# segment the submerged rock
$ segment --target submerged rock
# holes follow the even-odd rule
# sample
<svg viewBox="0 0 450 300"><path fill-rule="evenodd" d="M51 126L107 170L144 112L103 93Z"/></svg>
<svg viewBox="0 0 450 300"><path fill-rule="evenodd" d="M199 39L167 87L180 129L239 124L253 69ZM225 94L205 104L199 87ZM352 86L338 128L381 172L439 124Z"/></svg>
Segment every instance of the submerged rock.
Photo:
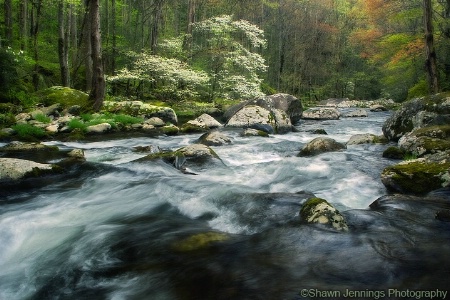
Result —
<svg viewBox="0 0 450 300"><path fill-rule="evenodd" d="M0 148L0 152L34 152L49 151L53 152L54 151L59 151L59 148L56 146L50 146L40 143L28 143L16 141L14 141Z"/></svg>
<svg viewBox="0 0 450 300"><path fill-rule="evenodd" d="M309 142L300 152L298 155L299 157L312 156L327 152L339 151L347 148L344 144L338 142L333 139L325 137L318 137Z"/></svg>
<svg viewBox="0 0 450 300"><path fill-rule="evenodd" d="M195 234L173 244L173 249L180 252L185 252L201 250L211 248L215 243L223 242L230 239L230 236L224 233L218 232L207 232Z"/></svg>
<svg viewBox="0 0 450 300"><path fill-rule="evenodd" d="M326 225L334 229L342 231L347 231L348 227L344 218L336 208L335 208L324 199L314 197L307 200L303 205L300 211L300 217L302 221L310 224L314 224L314 223Z"/></svg>

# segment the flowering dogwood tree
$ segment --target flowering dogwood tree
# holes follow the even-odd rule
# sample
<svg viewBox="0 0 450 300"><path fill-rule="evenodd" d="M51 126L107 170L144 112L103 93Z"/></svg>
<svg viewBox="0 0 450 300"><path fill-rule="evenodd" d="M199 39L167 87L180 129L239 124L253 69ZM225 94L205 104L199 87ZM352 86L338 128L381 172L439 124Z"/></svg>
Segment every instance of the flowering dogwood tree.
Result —
<svg viewBox="0 0 450 300"><path fill-rule="evenodd" d="M128 55L133 59L131 65L118 71L117 75L107 77L108 82L122 82L128 84L128 90L131 86L138 90L143 90L145 85L155 91L160 95L181 99L189 97L197 97L202 88L208 83L209 79L208 75L204 72L191 69L186 63L174 58L166 58L161 56L149 54L144 52L140 53L129 52Z"/></svg>
<svg viewBox="0 0 450 300"><path fill-rule="evenodd" d="M193 24L193 32L192 63L203 67L210 76L209 96L211 100L216 97L231 98L235 99L256 97L263 95L260 88L262 81L259 75L267 70L264 58L254 50L266 47L266 41L264 37L264 32L255 25L245 20L241 20L233 21L232 15L224 15L199 22Z"/></svg>

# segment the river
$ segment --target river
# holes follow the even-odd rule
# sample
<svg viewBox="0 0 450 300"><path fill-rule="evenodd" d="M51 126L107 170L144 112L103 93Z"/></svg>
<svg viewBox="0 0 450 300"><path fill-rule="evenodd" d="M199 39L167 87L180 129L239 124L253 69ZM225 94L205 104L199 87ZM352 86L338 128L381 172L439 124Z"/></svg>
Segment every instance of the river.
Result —
<svg viewBox="0 0 450 300"><path fill-rule="evenodd" d="M450 230L448 224L434 220L433 214L440 204L385 200L377 209L368 207L373 201L388 194L380 180L381 169L395 162L381 157L386 145L370 144L349 146L345 151L324 154L307 158L296 157L300 149L316 136L308 130L321 128L327 131L330 138L346 143L353 134L366 133L381 134L381 127L389 112L369 113L369 118L346 118L330 121L301 121L297 126L298 132L269 137L241 137L238 130L225 130L233 140L233 144L213 148L224 164L205 164L194 171L199 175L184 174L163 161L133 162L145 154L134 152L132 147L151 145L173 150L195 142L199 134L152 138L140 137L93 142L46 142L64 149L83 148L88 162L72 176L37 189L22 191L10 195L0 201L0 299L316 299L322 291L337 291L343 295L346 289L388 293L389 289L409 290L442 288L448 284ZM299 223L299 209L310 193L326 199L340 210L347 220L350 232L344 233ZM184 249L185 242L202 236L215 241L197 249Z"/></svg>

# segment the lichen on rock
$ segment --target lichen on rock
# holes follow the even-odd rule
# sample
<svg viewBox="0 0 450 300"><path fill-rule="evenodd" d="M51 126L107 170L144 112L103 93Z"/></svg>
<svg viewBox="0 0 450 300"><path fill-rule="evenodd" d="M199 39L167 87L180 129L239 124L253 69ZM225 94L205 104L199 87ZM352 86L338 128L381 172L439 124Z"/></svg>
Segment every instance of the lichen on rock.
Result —
<svg viewBox="0 0 450 300"><path fill-rule="evenodd" d="M343 231L347 231L348 227L346 222L344 218L340 213L340 212L324 199L315 197L311 197L303 205L300 211L300 217L303 222L310 224L320 224L328 226L336 230Z"/></svg>

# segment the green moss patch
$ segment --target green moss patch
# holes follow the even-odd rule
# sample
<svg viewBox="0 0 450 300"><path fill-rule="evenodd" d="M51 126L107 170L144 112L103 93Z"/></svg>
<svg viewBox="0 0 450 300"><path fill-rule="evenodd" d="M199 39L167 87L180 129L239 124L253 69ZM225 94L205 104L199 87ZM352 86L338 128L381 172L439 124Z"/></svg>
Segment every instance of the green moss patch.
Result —
<svg viewBox="0 0 450 300"><path fill-rule="evenodd" d="M309 198L303 205L300 211L300 215L301 219L306 220L310 217L311 213L314 208L315 207L321 203L325 203L329 205L329 204L326 200L321 198L313 197L314 198Z"/></svg>
<svg viewBox="0 0 450 300"><path fill-rule="evenodd" d="M445 163L427 162L416 160L405 164L405 163L385 168L382 173L382 181L388 188L402 192L418 194L423 194L440 188L448 184L445 179L445 173L448 173L450 169L450 163Z"/></svg>
<svg viewBox="0 0 450 300"><path fill-rule="evenodd" d="M53 104L59 103L66 107L69 107L74 105L78 105L82 107L87 107L91 104L88 101L88 94L84 93L84 92L73 89L66 87L59 86L55 86L50 88L36 92L34 95L41 104L42 102L45 106L49 106Z"/></svg>
<svg viewBox="0 0 450 300"><path fill-rule="evenodd" d="M216 232L207 232L205 233L195 234L182 240L178 242L174 243L173 248L177 251L182 252L186 252L205 249L210 247L214 244L220 242L226 241L230 238L227 234Z"/></svg>

